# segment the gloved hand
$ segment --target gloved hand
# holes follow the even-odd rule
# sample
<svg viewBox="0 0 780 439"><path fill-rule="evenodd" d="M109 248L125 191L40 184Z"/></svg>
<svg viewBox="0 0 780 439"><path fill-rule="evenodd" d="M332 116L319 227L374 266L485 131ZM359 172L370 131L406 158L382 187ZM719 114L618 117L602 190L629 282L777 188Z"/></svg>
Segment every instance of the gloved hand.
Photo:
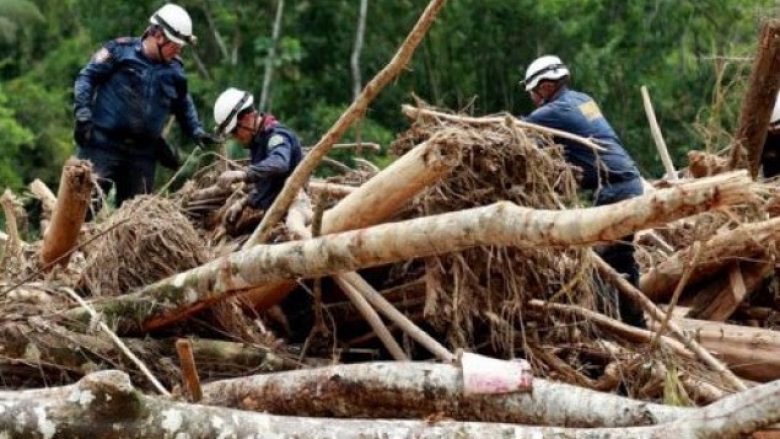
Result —
<svg viewBox="0 0 780 439"><path fill-rule="evenodd" d="M225 213L224 220L227 225L234 225L240 218L244 208L246 204L246 198L237 201L230 206Z"/></svg>
<svg viewBox="0 0 780 439"><path fill-rule="evenodd" d="M245 171L237 170L231 170L223 172L218 178L217 183L219 187L225 188L229 187L232 183L243 181L247 179L247 174Z"/></svg>
<svg viewBox="0 0 780 439"><path fill-rule="evenodd" d="M91 121L77 121L74 130L74 139L79 146L87 146L91 138L92 130L92 125Z"/></svg>
<svg viewBox="0 0 780 439"><path fill-rule="evenodd" d="M222 139L218 136L213 134L208 133L204 131L195 135L195 141L198 146L204 147L211 146L222 143Z"/></svg>

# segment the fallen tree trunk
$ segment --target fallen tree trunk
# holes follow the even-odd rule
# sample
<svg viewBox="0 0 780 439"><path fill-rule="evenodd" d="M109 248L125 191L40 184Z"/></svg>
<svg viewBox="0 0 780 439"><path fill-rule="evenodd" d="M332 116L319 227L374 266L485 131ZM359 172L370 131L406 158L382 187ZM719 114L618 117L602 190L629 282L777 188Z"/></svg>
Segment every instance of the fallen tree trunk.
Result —
<svg viewBox="0 0 780 439"><path fill-rule="evenodd" d="M760 167L763 148L767 135L767 130L780 86L780 77L777 73L780 69L780 20L775 19L765 22L760 34L747 91L741 107L739 126L735 135L732 147L731 166L733 170L740 167L749 169L751 176L756 177Z"/></svg>
<svg viewBox="0 0 780 439"><path fill-rule="evenodd" d="M41 252L41 260L44 266L48 266L56 261L62 266L66 266L69 260L69 253L77 242L88 208L92 191L91 164L87 161L70 158L63 168L56 204L50 225L46 231Z"/></svg>
<svg viewBox="0 0 780 439"><path fill-rule="evenodd" d="M122 326L121 331L151 330L178 320L249 287L302 277L315 277L455 251L481 245L549 246L577 246L618 239L640 230L719 206L742 202L750 195L750 183L743 171L692 182L607 206L562 211L536 210L502 202L488 206L384 225L307 240L257 247L232 254L145 287L135 293L96 301L94 305L111 321ZM90 321L89 315L79 308L65 314L83 325Z"/></svg>
<svg viewBox="0 0 780 439"><path fill-rule="evenodd" d="M780 379L780 332L759 328L746 327L722 323L682 318L675 318L674 321L691 337L695 339L728 365L737 374L751 380L762 382Z"/></svg>
<svg viewBox="0 0 780 439"><path fill-rule="evenodd" d="M450 172L457 165L460 156L458 146L441 136L418 145L395 161L381 172L351 193L323 215L321 235L327 234L375 225L393 216L418 194ZM265 309L276 304L295 288L295 282L268 283L241 294L241 300L254 308Z"/></svg>
<svg viewBox="0 0 780 439"><path fill-rule="evenodd" d="M460 420L574 427L617 427L660 424L674 420L691 412L687 409L648 403L561 383L535 378L532 392L491 395L465 395L463 391L463 374L459 367L445 364L409 363L394 363L389 362L345 365L254 376L213 382L203 386L205 404L285 415L348 418L421 418L434 413Z"/></svg>
<svg viewBox="0 0 780 439"><path fill-rule="evenodd" d="M246 249L254 245L264 242L273 226L281 220L297 194L305 184L320 161L347 130L356 118L363 114L382 89L395 79L401 72L411 59L417 47L434 21L438 13L445 4L445 0L431 0L411 31L388 64L366 85L360 94L350 105L347 109L304 158L287 180L282 190L269 208L262 220L247 242L242 248Z"/></svg>
<svg viewBox="0 0 780 439"><path fill-rule="evenodd" d="M739 259L751 258L761 254L767 250L766 243L780 240L780 217L760 222L741 225L734 229L717 234L707 241L701 244L697 263L690 274L689 284L693 284L718 272L726 265ZM688 261L692 258L694 251L693 246L679 251L641 276L640 283L640 288L653 302L663 302L669 299L685 270Z"/></svg>
<svg viewBox="0 0 780 439"><path fill-rule="evenodd" d="M170 401L162 398L146 396L134 389L127 375L117 371L104 371L89 375L74 385L52 389L17 392L0 392L0 430L9 438L93 437L97 438L156 438L273 437L278 439L341 438L376 438L399 437L432 438L448 437L469 438L503 437L545 439L566 437L595 439L626 438L646 439L664 437L729 439L743 436L780 419L780 380L726 398L702 409L691 410L673 409L681 415L676 421L654 426L585 429L552 427L533 427L508 424L441 421L367 420L347 420L286 417ZM617 409L611 416L620 415Z"/></svg>

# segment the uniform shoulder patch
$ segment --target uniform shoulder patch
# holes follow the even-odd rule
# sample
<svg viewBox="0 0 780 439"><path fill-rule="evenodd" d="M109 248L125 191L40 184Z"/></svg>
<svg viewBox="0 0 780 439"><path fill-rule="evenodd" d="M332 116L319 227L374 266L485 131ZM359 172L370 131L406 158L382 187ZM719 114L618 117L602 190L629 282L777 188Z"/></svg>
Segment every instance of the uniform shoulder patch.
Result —
<svg viewBox="0 0 780 439"><path fill-rule="evenodd" d="M133 41L133 37L119 37L114 40L115 43L120 44L128 44L132 42Z"/></svg>
<svg viewBox="0 0 780 439"><path fill-rule="evenodd" d="M92 59L93 62L102 63L107 61L111 57L111 53L110 52L107 48L103 47L93 54Z"/></svg>
<svg viewBox="0 0 780 439"><path fill-rule="evenodd" d="M270 138L268 143L269 147L269 150L273 149L285 143L287 141L286 140L283 135L277 134L275 134Z"/></svg>
<svg viewBox="0 0 780 439"><path fill-rule="evenodd" d="M591 100L582 104L578 106L578 108L585 118L591 121L602 117L602 114L598 106L595 102Z"/></svg>

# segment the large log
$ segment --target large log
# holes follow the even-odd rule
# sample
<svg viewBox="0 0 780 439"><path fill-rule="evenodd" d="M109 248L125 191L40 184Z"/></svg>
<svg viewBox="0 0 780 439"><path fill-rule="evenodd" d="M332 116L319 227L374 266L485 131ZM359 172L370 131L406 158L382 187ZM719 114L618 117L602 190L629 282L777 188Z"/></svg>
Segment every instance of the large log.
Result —
<svg viewBox="0 0 780 439"><path fill-rule="evenodd" d="M535 378L531 392L490 395L465 395L463 391L463 377L461 368L446 364L381 362L337 366L252 376L209 383L203 387L205 404L285 415L346 418L421 418L434 413L460 420L574 427L617 427L659 424L672 421L691 412L687 409L648 403L561 383Z"/></svg>
<svg viewBox="0 0 780 439"><path fill-rule="evenodd" d="M445 0L431 0L406 38L390 61L364 88L360 94L334 124L308 153L287 180L282 190L268 210L260 223L243 248L245 249L257 244L264 242L273 226L281 220L297 194L305 184L321 160L348 129L355 119L364 114L370 104L382 90L386 86L398 76L411 59L417 47L434 21L439 11L445 5Z"/></svg>
<svg viewBox="0 0 780 439"><path fill-rule="evenodd" d="M765 243L780 240L780 217L760 222L741 225L731 230L721 232L701 244L697 263L690 275L689 284L694 284L715 274L728 264L738 260L757 256L765 252L767 247ZM640 288L652 301L661 302L668 300L683 274L694 252L694 248L690 247L679 251L641 276L640 283Z"/></svg>
<svg viewBox="0 0 780 439"><path fill-rule="evenodd" d="M96 301L95 306L111 321L122 326L122 331L148 330L162 326L205 308L248 287L303 277L314 277L462 250L482 245L550 246L578 246L619 239L640 230L720 206L741 202L751 195L751 186L745 171L699 180L624 201L613 205L561 211L537 210L502 202L487 206L330 235L314 239L262 246L234 253L145 287L135 293ZM89 315L79 308L67 312L67 316L83 325L89 322Z"/></svg>
<svg viewBox="0 0 780 439"><path fill-rule="evenodd" d="M62 266L66 266L70 257L69 253L76 244L85 218L92 191L92 168L90 162L71 158L66 163L63 169L55 209L49 226L45 234L41 251L41 260L45 267L56 261Z"/></svg>
<svg viewBox="0 0 780 439"><path fill-rule="evenodd" d="M722 323L675 317L674 321L691 337L697 340L717 357L729 365L731 369L741 376L759 382L764 382L780 379L780 332L766 329L740 326Z"/></svg>
<svg viewBox="0 0 780 439"><path fill-rule="evenodd" d="M629 438L646 439L664 437L729 439L741 437L780 419L780 380L726 398L702 409L688 411L675 421L659 425L622 428L590 428L534 427L508 424L418 420L348 420L287 417L170 401L162 398L146 396L134 389L127 375L116 370L93 373L73 385L59 388L18 392L0 392L0 430L5 438L24 438L81 437L122 439L127 438L215 438L272 437L277 439L342 438L377 438L400 437L433 438L447 437L470 438L502 437L543 439L548 438Z"/></svg>
<svg viewBox="0 0 780 439"><path fill-rule="evenodd" d="M440 136L416 146L347 196L322 216L322 235L375 225L392 217L418 194L450 172L459 163L460 151L457 145ZM265 309L277 303L295 288L295 282L269 283L241 294L241 300L258 309Z"/></svg>
<svg viewBox="0 0 780 439"><path fill-rule="evenodd" d="M761 31L747 91L742 103L739 124L732 147L732 157L731 164L732 168L742 167L750 170L751 175L755 178L758 174L763 148L767 135L767 129L780 86L780 75L776 72L780 71L780 20L774 19L765 22Z"/></svg>

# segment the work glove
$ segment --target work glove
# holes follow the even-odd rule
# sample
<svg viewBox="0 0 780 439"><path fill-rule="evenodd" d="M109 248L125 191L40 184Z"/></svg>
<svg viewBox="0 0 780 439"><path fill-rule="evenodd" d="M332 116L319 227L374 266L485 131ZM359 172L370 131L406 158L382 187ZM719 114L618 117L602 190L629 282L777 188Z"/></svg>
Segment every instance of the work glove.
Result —
<svg viewBox="0 0 780 439"><path fill-rule="evenodd" d="M74 130L74 139L78 145L83 147L87 146L91 138L92 132L92 125L91 121L77 121Z"/></svg>
<svg viewBox="0 0 780 439"><path fill-rule="evenodd" d="M245 171L237 170L230 170L224 172L219 176L217 180L217 184L219 187L226 188L232 184L238 182L245 181L247 177L247 173Z"/></svg>
<svg viewBox="0 0 780 439"><path fill-rule="evenodd" d="M195 135L195 143L203 148L209 146L213 146L222 143L221 137L213 134L208 133L204 131Z"/></svg>
<svg viewBox="0 0 780 439"><path fill-rule="evenodd" d="M229 207L224 216L224 220L227 225L235 225L240 218L244 208L246 204L246 198L234 202L230 207Z"/></svg>

